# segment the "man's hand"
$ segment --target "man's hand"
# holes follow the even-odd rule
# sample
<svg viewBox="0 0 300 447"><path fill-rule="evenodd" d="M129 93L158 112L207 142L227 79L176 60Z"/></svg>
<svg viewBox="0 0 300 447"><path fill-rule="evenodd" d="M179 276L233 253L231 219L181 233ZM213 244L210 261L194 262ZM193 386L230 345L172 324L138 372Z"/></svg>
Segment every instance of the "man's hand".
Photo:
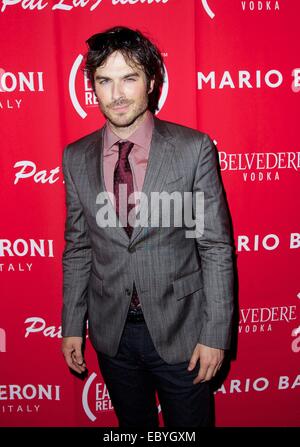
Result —
<svg viewBox="0 0 300 447"><path fill-rule="evenodd" d="M202 381L207 381L212 379L220 368L222 364L224 357L224 351L221 349L212 348L198 343L195 348L189 363L188 370L190 371L194 369L199 359L200 362L200 369L198 375L192 383L196 384Z"/></svg>
<svg viewBox="0 0 300 447"><path fill-rule="evenodd" d="M82 353L82 344L83 340L82 337L64 337L62 343L62 352L65 358L66 363L71 369L80 374L86 370L86 365Z"/></svg>

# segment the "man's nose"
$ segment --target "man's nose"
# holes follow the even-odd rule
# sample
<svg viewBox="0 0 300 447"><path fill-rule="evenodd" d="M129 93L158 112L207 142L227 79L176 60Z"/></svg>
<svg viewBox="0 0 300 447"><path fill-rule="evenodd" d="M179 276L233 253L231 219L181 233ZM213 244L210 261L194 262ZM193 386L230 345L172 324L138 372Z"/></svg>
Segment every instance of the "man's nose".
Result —
<svg viewBox="0 0 300 447"><path fill-rule="evenodd" d="M112 86L112 100L117 100L124 96L123 87L122 89L122 84L118 82L119 83L114 83Z"/></svg>

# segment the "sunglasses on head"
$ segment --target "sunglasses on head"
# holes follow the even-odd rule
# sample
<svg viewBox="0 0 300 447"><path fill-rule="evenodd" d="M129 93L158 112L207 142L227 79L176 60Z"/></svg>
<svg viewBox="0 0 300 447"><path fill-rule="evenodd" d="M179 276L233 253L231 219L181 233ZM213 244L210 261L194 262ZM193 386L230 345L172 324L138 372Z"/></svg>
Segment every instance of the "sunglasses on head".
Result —
<svg viewBox="0 0 300 447"><path fill-rule="evenodd" d="M108 45L109 41L114 37L119 39L123 42L132 42L137 40L137 32L127 29L117 29L113 30L103 33L99 33L95 34L89 38L86 42L89 47L89 49L93 51L97 51L104 47Z"/></svg>

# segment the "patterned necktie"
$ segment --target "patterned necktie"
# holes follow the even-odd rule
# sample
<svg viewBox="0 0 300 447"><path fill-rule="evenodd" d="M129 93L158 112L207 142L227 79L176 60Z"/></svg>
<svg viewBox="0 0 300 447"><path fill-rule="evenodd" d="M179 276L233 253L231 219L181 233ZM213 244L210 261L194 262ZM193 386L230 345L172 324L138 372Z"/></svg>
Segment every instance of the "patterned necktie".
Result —
<svg viewBox="0 0 300 447"><path fill-rule="evenodd" d="M130 211L134 206L134 204L129 204L128 201L129 196L134 192L132 171L130 165L128 158L130 152L134 144L128 141L118 143L119 149L119 158L116 164L114 172L114 193L116 204L116 211L117 215L124 226L124 228L130 239L132 232L133 228L129 225L128 220L128 216Z"/></svg>
<svg viewBox="0 0 300 447"><path fill-rule="evenodd" d="M116 164L114 172L114 192L116 207L116 211L117 215L124 226L124 228L130 239L133 229L133 227L129 224L128 219L129 212L134 206L134 204L128 203L129 196L134 192L132 171L130 165L128 158L130 152L134 144L128 141L118 143L119 149L119 158ZM133 285L133 291L130 305L130 309L135 312L141 312L140 302L137 293L135 283Z"/></svg>

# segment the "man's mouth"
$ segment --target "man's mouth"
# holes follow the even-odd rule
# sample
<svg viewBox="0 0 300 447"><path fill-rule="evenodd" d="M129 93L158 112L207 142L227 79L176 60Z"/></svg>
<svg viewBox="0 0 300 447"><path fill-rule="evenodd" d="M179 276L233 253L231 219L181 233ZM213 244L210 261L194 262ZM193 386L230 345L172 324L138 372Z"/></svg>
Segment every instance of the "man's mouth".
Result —
<svg viewBox="0 0 300 447"><path fill-rule="evenodd" d="M113 111L118 112L123 112L127 110L128 106L126 105L122 106L117 106L112 108Z"/></svg>
<svg viewBox="0 0 300 447"><path fill-rule="evenodd" d="M116 112L125 112L128 108L130 104L128 103L124 103L122 104L118 104L112 105L111 104L110 109Z"/></svg>

